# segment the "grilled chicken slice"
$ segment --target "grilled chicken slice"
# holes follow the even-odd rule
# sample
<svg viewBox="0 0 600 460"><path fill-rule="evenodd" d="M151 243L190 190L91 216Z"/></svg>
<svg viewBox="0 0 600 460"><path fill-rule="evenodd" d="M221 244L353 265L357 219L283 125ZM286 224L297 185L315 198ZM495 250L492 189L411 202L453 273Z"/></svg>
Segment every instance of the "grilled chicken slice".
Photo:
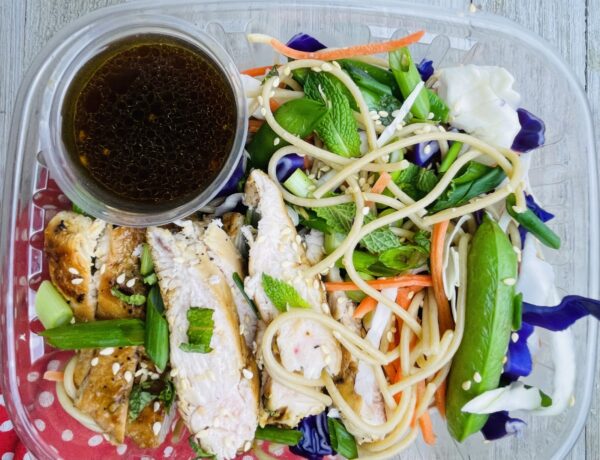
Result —
<svg viewBox="0 0 600 460"><path fill-rule="evenodd" d="M247 246L242 232L242 228L245 224L245 216L236 212L229 212L222 215L223 228L240 254L247 257Z"/></svg>
<svg viewBox="0 0 600 460"><path fill-rule="evenodd" d="M375 373L373 367L365 362L356 360L344 348L343 368L338 381L342 395L355 412L360 415L362 419L372 424L382 424L386 422L385 404L375 377ZM353 318L355 306L352 300L347 297L343 291L329 293L328 300L333 317L360 336L362 332L360 321ZM356 438L359 443L370 442L380 439L354 426L341 411L341 416L347 428ZM333 282L342 281L338 268L333 267L328 274L328 279Z"/></svg>
<svg viewBox="0 0 600 460"><path fill-rule="evenodd" d="M294 226L289 217L279 190L266 174L258 170L253 170L246 185L246 204L257 209L261 217L259 221L257 237L251 244L249 256L249 275L246 279L245 286L249 295L255 299L263 320L268 323L280 313L266 295L262 286L262 275L267 274L292 285L314 310L319 312L328 311L324 287L318 277L307 279L303 278L302 273L309 265L301 239L297 234ZM284 324L276 340L277 347L282 364L287 370L301 372L306 378L318 378L325 369L332 375L339 373L341 362L341 348L328 330L319 324L311 321L298 320ZM318 401L306 401L306 397L296 394L277 382L266 382L263 398L263 402L268 421L294 426L305 416L320 413L325 408Z"/></svg>
<svg viewBox="0 0 600 460"><path fill-rule="evenodd" d="M95 351L89 370L80 387L78 396L74 403L77 408L94 419L107 435L117 443L123 443L125 435L128 415L129 398L133 383L133 377L140 358L137 347L122 347L114 349L109 348Z"/></svg>
<svg viewBox="0 0 600 460"><path fill-rule="evenodd" d="M69 302L75 317L79 321L90 321L94 319L97 301L97 284L92 273L93 261L98 241L106 226L105 222L97 220L69 211L61 211L52 218L45 229L44 236L45 252L48 260L50 277L53 284Z"/></svg>
<svg viewBox="0 0 600 460"><path fill-rule="evenodd" d="M170 360L178 397L178 408L187 426L203 448L221 458L233 458L240 451L249 449L257 426L258 410L258 373L255 365L240 334L239 322L231 290L223 274L211 260L201 239L201 229L195 225L185 225L181 231L174 234L163 228L150 227L147 232L147 240L150 245L162 295L165 303L170 332ZM187 312L192 307L212 308L214 325L210 346L212 350L208 353L188 352L181 349L180 344L188 342L188 327Z"/></svg>
<svg viewBox="0 0 600 460"><path fill-rule="evenodd" d="M106 257L100 258L99 277L98 304L96 312L96 319L111 319L128 317L139 318L144 316L144 305L134 306L121 301L112 294L111 289L116 288L126 295L139 294L146 294L147 290L140 274L140 264L141 246L145 239L145 229L108 226L106 232L108 247Z"/></svg>
<svg viewBox="0 0 600 460"><path fill-rule="evenodd" d="M232 292L239 319L241 333L244 337L247 346L251 347L256 335L257 319L256 314L243 295L240 289L235 283L233 279L234 272L243 280L245 277L245 271L240 254L227 234L214 220L207 227L202 236L202 242L207 246L208 254L213 262L222 272Z"/></svg>

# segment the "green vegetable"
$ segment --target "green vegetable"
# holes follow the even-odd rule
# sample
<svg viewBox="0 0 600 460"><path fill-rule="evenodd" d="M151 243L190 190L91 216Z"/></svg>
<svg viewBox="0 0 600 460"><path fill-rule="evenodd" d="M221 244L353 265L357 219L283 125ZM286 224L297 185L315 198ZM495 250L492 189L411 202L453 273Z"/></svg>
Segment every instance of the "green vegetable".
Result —
<svg viewBox="0 0 600 460"><path fill-rule="evenodd" d="M385 276L393 276L399 273L398 271L390 268L381 263L378 256L370 253L358 250L353 251L353 264L358 273L359 272L376 277ZM334 264L340 268L344 268L343 259L341 258Z"/></svg>
<svg viewBox="0 0 600 460"><path fill-rule="evenodd" d="M417 245L424 249L429 254L431 250L431 233L424 230L419 230L414 234L413 238L413 242Z"/></svg>
<svg viewBox="0 0 600 460"><path fill-rule="evenodd" d="M159 290L157 286L153 286L148 293L148 298L146 310L145 347L147 353L158 369L165 370L169 356L169 331L167 321L163 315L164 309L163 301Z"/></svg>
<svg viewBox="0 0 600 460"><path fill-rule="evenodd" d="M439 121L443 123L447 123L449 114L449 108L441 98L434 92L428 88L424 88L423 92L426 92L429 101L430 107L429 109L433 116L432 120Z"/></svg>
<svg viewBox="0 0 600 460"><path fill-rule="evenodd" d="M305 172L298 168L293 172L287 180L283 183L284 187L296 196L306 198L315 190L316 186L313 180L308 177Z"/></svg>
<svg viewBox="0 0 600 460"><path fill-rule="evenodd" d="M294 429L286 429L268 425L264 427L258 426L255 433L255 439L267 441L290 446L293 446L299 443L302 438L302 432Z"/></svg>
<svg viewBox="0 0 600 460"><path fill-rule="evenodd" d="M329 435L332 448L339 454L347 459L353 459L358 457L358 452L355 439L352 434L349 433L341 421L337 418L327 417Z"/></svg>
<svg viewBox="0 0 600 460"><path fill-rule="evenodd" d="M513 318L512 329L516 331L520 330L522 326L522 319L523 297L522 293L518 293L514 296L513 303L513 308L514 314Z"/></svg>
<svg viewBox="0 0 600 460"><path fill-rule="evenodd" d="M154 270L154 265L151 252L150 247L146 242L142 246L142 253L140 259L141 260L140 265L140 271L141 275L146 276L150 275Z"/></svg>
<svg viewBox="0 0 600 460"><path fill-rule="evenodd" d="M384 117L380 116L379 121L381 121L383 126L388 126L394 119L392 113L401 107L401 102L394 97L386 94L378 95L368 90L361 88L359 88L370 111L382 112L387 112L388 115Z"/></svg>
<svg viewBox="0 0 600 460"><path fill-rule="evenodd" d="M343 59L338 61L344 70L348 70L349 66L353 68L361 70L383 85L390 88L394 97L398 99L402 97L402 95L392 72L386 69L357 60L347 59Z"/></svg>
<svg viewBox="0 0 600 460"><path fill-rule="evenodd" d="M529 209L521 213L517 213L514 209L516 202L516 198L513 193L506 198L506 208L511 217L513 217L522 227L533 235L544 245L554 249L559 249L561 244L560 237L553 231Z"/></svg>
<svg viewBox="0 0 600 460"><path fill-rule="evenodd" d="M339 89L333 81L333 77L323 73L309 72L304 85L305 94L311 99L324 103L330 110L319 122L315 130L326 146L330 151L344 157L360 157L360 139L348 98Z"/></svg>
<svg viewBox="0 0 600 460"><path fill-rule="evenodd" d="M448 383L446 409L449 431L454 438L462 442L470 435L480 430L487 421L488 415L470 414L460 410L468 401L486 391L497 388L503 371L503 359L507 351L510 338L514 315L513 299L515 294L514 281L517 276L517 257L508 238L496 222L485 216L483 222L476 231L469 250L467 264L467 274L465 326L462 342L452 362ZM476 382L474 376L477 372L481 378L481 382Z"/></svg>
<svg viewBox="0 0 600 460"><path fill-rule="evenodd" d="M348 74L360 89L365 89L380 96L386 94L392 96L392 87L380 82L363 69L347 61L341 66Z"/></svg>
<svg viewBox="0 0 600 460"><path fill-rule="evenodd" d="M504 180L506 176L503 170L499 167L492 168L475 162L470 162L467 166L466 171L461 175L452 180L449 186L444 192L431 206L428 210L431 214L436 213L445 209L459 206L467 203L470 199L489 192L497 187Z"/></svg>
<svg viewBox="0 0 600 460"><path fill-rule="evenodd" d="M313 213L306 219L302 218L299 223L303 226L309 228L321 231L321 232L326 233L329 231L329 228L326 221L322 218L318 217Z"/></svg>
<svg viewBox="0 0 600 460"><path fill-rule="evenodd" d="M192 449L196 455L196 456L195 460L199 460L201 459L208 458L210 459L215 458L215 455L203 450L199 444L195 441L193 436L190 436L188 439L189 444Z"/></svg>
<svg viewBox="0 0 600 460"><path fill-rule="evenodd" d="M324 243L323 247L326 254L330 254L333 252L342 244L346 237L346 235L339 233L325 233L324 238Z"/></svg>
<svg viewBox="0 0 600 460"><path fill-rule="evenodd" d="M310 308L310 304L301 296L293 286L283 281L263 273L262 276L262 285L266 295L280 312L286 312L288 308Z"/></svg>
<svg viewBox="0 0 600 460"><path fill-rule="evenodd" d="M329 110L323 103L306 98L301 98L286 102L274 112L274 118L285 130L298 137L303 138L311 134ZM264 123L245 148L250 155L250 166L255 168L266 169L273 153L280 148L289 144L282 139L275 146L278 135L271 129L267 123Z"/></svg>
<svg viewBox="0 0 600 460"><path fill-rule="evenodd" d="M438 170L441 174L447 171L457 158L463 146L463 142L454 142L450 147L440 166Z"/></svg>
<svg viewBox="0 0 600 460"><path fill-rule="evenodd" d="M396 171L391 174L392 179L397 186L414 200L419 200L425 196L434 188L438 181L435 173L431 170L420 167L412 163L410 163L408 167L402 170Z"/></svg>
<svg viewBox="0 0 600 460"><path fill-rule="evenodd" d="M214 310L208 308L198 307L190 307L187 312L187 317L189 325L187 333L188 339L188 343L181 343L179 346L184 352L208 353L212 351L210 344L214 328L214 323L213 316Z"/></svg>
<svg viewBox="0 0 600 460"><path fill-rule="evenodd" d="M525 388L528 389L534 388L538 390L541 400L541 404L540 402L541 407L549 407L552 405L553 401L551 397L547 394L541 390L536 388L529 385L524 385Z"/></svg>
<svg viewBox="0 0 600 460"><path fill-rule="evenodd" d="M138 319L117 319L113 320L102 320L90 322L70 324L43 331L38 334L46 338L49 344L56 348L68 350L75 350L87 348L98 348L132 346L144 345L145 327L144 322Z"/></svg>
<svg viewBox="0 0 600 460"><path fill-rule="evenodd" d="M142 305L146 302L146 298L143 294L138 294L128 295L123 293L114 286L111 290L111 294L115 297L124 302L131 305L138 306Z"/></svg>
<svg viewBox="0 0 600 460"><path fill-rule="evenodd" d="M53 285L50 281L43 281L40 286L36 294L35 303L36 314L46 329L50 329L67 324L73 319L73 312L69 305L61 294Z"/></svg>
<svg viewBox="0 0 600 460"><path fill-rule="evenodd" d="M417 245L406 244L401 246L387 250L380 254L379 259L385 266L395 270L398 272L403 272L424 265L427 261L429 252Z"/></svg>
<svg viewBox="0 0 600 460"><path fill-rule="evenodd" d="M78 214L80 214L87 217L92 217L88 214L81 208L76 204L74 203L72 203L72 211Z"/></svg>
<svg viewBox="0 0 600 460"><path fill-rule="evenodd" d="M316 215L325 221L327 226L325 232L330 233L334 232L336 233L345 234L349 232L353 222L356 211L355 203L345 203L343 204L327 207L313 208ZM361 244L370 252L374 253L378 253L401 245L399 237L392 232L388 227L383 227L371 233L361 240ZM376 219L372 214L368 214L364 220L366 224Z"/></svg>
<svg viewBox="0 0 600 460"><path fill-rule="evenodd" d="M152 273L149 275L144 277L143 280L144 284L151 285L149 286L155 285L158 281L158 279L156 273Z"/></svg>
<svg viewBox="0 0 600 460"><path fill-rule="evenodd" d="M389 64L404 99L408 97L419 83L422 81L421 77L413 61L408 48L404 47L389 53ZM411 109L411 113L417 118L428 119L430 111L430 104L428 95L425 90L421 90L414 103Z"/></svg>
<svg viewBox="0 0 600 460"><path fill-rule="evenodd" d="M239 290L246 301L251 307L254 312L258 318L261 318L260 312L254 301L249 297L245 290L243 282L241 278L237 272L234 272L232 275L233 280Z"/></svg>
<svg viewBox="0 0 600 460"><path fill-rule="evenodd" d="M356 302L362 301L367 295L361 290L357 290L355 291L347 291L346 293L347 297ZM374 279L374 276L357 270L359 276L364 280L368 281ZM346 281L350 281L350 279L347 275L345 278Z"/></svg>
<svg viewBox="0 0 600 460"><path fill-rule="evenodd" d="M149 387L149 382L145 382L142 384L134 385L131 391L129 398L129 402L128 413L130 421L134 421L138 418L140 414L150 403L156 399L156 396L145 389Z"/></svg>

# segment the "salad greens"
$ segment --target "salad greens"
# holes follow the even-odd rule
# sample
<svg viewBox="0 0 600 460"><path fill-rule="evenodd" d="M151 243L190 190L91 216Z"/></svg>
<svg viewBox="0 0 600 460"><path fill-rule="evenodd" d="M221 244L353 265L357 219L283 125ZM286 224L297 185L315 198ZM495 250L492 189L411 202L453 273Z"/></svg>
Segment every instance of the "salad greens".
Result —
<svg viewBox="0 0 600 460"><path fill-rule="evenodd" d="M115 287L111 288L111 294L118 299L128 304L138 306L144 305L146 301L146 297L142 294L135 294L129 295L125 294Z"/></svg>
<svg viewBox="0 0 600 460"><path fill-rule="evenodd" d="M262 285L266 295L273 304L280 312L284 312L288 310L288 308L310 308L310 304L301 296L293 286L283 281L273 277L263 272L262 277Z"/></svg>

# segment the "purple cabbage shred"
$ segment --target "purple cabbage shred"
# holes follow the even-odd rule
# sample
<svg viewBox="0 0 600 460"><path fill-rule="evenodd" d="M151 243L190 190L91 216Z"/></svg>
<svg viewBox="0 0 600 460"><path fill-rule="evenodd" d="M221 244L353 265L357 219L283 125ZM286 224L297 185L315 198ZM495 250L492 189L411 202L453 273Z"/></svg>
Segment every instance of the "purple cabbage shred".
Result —
<svg viewBox="0 0 600 460"><path fill-rule="evenodd" d="M560 331L569 327L579 319L588 315L591 315L600 320L600 301L587 298L575 295L570 295L563 298L559 305L552 307L538 306L523 302L523 314L522 318L524 322L553 331Z"/></svg>
<svg viewBox="0 0 600 460"><path fill-rule="evenodd" d="M290 451L295 454L310 460L321 460L326 455L335 455L335 452L331 446L330 441L326 411L320 414L307 417L301 420L298 428L303 434L302 438L298 444L290 447Z"/></svg>
<svg viewBox="0 0 600 460"><path fill-rule="evenodd" d="M304 157L296 154L288 154L280 159L277 164L276 170L276 174L279 181L283 182L289 178L296 169L304 167Z"/></svg>
<svg viewBox="0 0 600 460"><path fill-rule="evenodd" d="M499 439L511 435L520 436L526 424L523 420L510 417L507 411L499 411L501 412L491 413L488 419L481 431L485 439L490 441Z"/></svg>
<svg viewBox="0 0 600 460"><path fill-rule="evenodd" d="M534 328L531 324L523 322L521 328L518 332L518 339L516 342L510 341L507 354L507 361L504 366L504 372L502 375L502 381L512 382L516 380L520 377L528 376L532 370L532 359L531 354L527 345L527 341L533 332Z"/></svg>
<svg viewBox="0 0 600 460"><path fill-rule="evenodd" d="M413 149L406 154L406 159L411 162L421 167L425 167L430 164L437 155L439 155L440 150L438 141L430 141L428 142L423 142L415 145Z"/></svg>
<svg viewBox="0 0 600 460"><path fill-rule="evenodd" d="M434 71L433 61L431 60L422 59L416 66L423 81L426 81L433 75Z"/></svg>
<svg viewBox="0 0 600 460"><path fill-rule="evenodd" d="M216 196L218 197L227 196L232 194L238 192L238 185L241 180L244 176L245 170L244 163L244 159L242 156L236 166L234 171L228 180L225 184L219 191Z"/></svg>
<svg viewBox="0 0 600 460"><path fill-rule="evenodd" d="M519 108L517 111L518 116L521 127L514 140L512 145L512 149L519 152L527 152L536 148L544 144L545 140L545 125L542 120L525 109Z"/></svg>
<svg viewBox="0 0 600 460"><path fill-rule="evenodd" d="M287 46L296 50L306 52L316 52L327 47L315 38L305 33L300 32L295 35L287 42Z"/></svg>

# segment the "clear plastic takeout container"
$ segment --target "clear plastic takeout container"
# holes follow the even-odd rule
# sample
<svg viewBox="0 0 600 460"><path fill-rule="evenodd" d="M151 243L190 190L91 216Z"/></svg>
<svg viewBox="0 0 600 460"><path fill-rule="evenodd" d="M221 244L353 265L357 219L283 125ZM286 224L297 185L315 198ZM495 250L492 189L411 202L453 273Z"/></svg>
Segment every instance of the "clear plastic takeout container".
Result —
<svg viewBox="0 0 600 460"><path fill-rule="evenodd" d="M13 118L2 201L1 234L1 327L2 393L16 430L31 452L39 459L120 458L187 458L192 454L184 440L175 445L170 434L161 448L146 451L130 445L115 447L96 434L82 429L65 415L56 398L53 384L40 378L45 370L59 367L70 354L52 351L35 332L34 292L46 275L43 251L43 228L56 210L70 205L45 169L40 134L44 129L43 94L58 61L78 39L90 39L102 25L127 15L138 20L144 14L175 16L208 33L232 56L239 69L272 63L275 55L267 46L247 44L247 32L267 33L284 40L300 31L312 34L330 47L388 39L424 28L427 32L421 43L411 46L416 60L428 56L438 67L468 63L504 66L516 77L516 87L523 97L522 105L547 122L547 145L534 153L531 182L538 199L557 216L552 225L564 241L560 251L546 253L556 272L556 281L561 292L598 297L598 193L591 117L584 93L568 67L545 42L509 21L491 15L404 4L393 1L307 1L296 4L290 2L194 1L165 2L157 0L121 5L91 13L60 31L38 56L22 82ZM460 445L450 438L440 418L433 414L438 443L431 447L418 440L402 458L518 458L539 459L562 458L569 452L584 425L592 395L596 356L597 323L590 320L581 321L573 329L577 360L576 392L573 406L558 417L525 417L528 425L522 438L513 437L489 444L479 434ZM534 380L551 393L554 368L550 355L547 335L540 334L542 346L535 358ZM290 455L275 446L258 446L260 458Z"/></svg>

